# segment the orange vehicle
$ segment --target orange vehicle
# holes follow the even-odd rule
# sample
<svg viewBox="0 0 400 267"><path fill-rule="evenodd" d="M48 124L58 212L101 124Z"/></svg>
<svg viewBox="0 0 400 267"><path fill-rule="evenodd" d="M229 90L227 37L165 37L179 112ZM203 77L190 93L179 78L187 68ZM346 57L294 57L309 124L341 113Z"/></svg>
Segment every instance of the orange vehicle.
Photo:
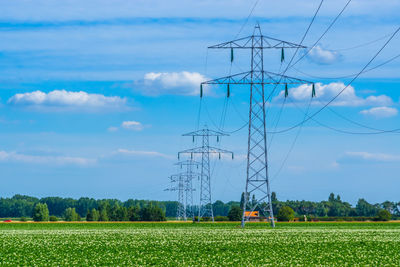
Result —
<svg viewBox="0 0 400 267"><path fill-rule="evenodd" d="M259 212L257 211L245 211L245 217L259 217Z"/></svg>

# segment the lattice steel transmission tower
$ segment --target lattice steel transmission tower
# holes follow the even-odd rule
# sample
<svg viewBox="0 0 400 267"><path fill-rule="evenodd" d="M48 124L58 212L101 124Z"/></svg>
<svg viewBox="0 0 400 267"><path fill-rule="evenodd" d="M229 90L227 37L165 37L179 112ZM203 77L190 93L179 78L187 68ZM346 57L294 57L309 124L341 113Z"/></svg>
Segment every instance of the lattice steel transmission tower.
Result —
<svg viewBox="0 0 400 267"><path fill-rule="evenodd" d="M184 177L185 205L185 210L186 218L187 218L191 217L194 222L195 216L194 210L193 193L195 190L193 186L193 180L197 178L198 180L200 177L200 173L194 171L194 169L198 169L198 167L202 164L198 162L197 162L192 159L184 161L182 161L175 164L179 165L182 170L183 167L187 167L186 168L185 172L180 174Z"/></svg>
<svg viewBox="0 0 400 267"><path fill-rule="evenodd" d="M283 75L270 72L264 70L264 49L281 49L281 61L284 61L284 49L292 49L307 48L301 45L272 38L263 35L259 24L257 24L252 35L250 36L208 47L211 49L230 49L232 63L235 49L249 49L251 52L251 67L250 71L232 75L208 81L202 83L200 87L200 96L203 97L203 85L227 85L227 97L230 97L230 85L250 85L250 106L249 111L248 134L247 168L246 175L245 200L242 223L242 228L249 218L245 216L246 211L253 211L258 208L265 216L270 218L272 227L275 226L271 200L271 192L269 183L268 172L267 138L266 123L266 101L271 100L270 98L276 87L281 84L285 84L285 98L288 94L287 84L312 84L312 95L315 96L315 87L311 82ZM265 89L266 85L275 85L274 89L267 93ZM256 201L250 203L247 199L253 194Z"/></svg>
<svg viewBox="0 0 400 267"><path fill-rule="evenodd" d="M196 137L201 137L201 146L194 148L185 150L178 153L178 158L183 154L190 155L190 158L193 159L195 155L201 155L201 161L200 184L200 198L198 210L198 222L203 217L210 217L214 223L214 218L212 206L211 182L210 161L210 155L217 155L220 159L222 154L229 154L233 157L233 152L225 150L210 146L210 137L216 137L218 143L221 136L227 136L226 134L205 128L197 131L185 134L182 136L193 136L193 143Z"/></svg>
<svg viewBox="0 0 400 267"><path fill-rule="evenodd" d="M170 176L171 187L165 190L168 191L174 191L178 192L178 203L176 219L181 220L186 221L189 216L194 220L193 203L193 191L195 190L193 187L193 179L200 177L200 174L193 171L193 167L197 167L201 164L192 160L188 160L186 161L179 162L174 165L179 165L181 169L185 166L187 170Z"/></svg>
<svg viewBox="0 0 400 267"><path fill-rule="evenodd" d="M172 175L169 177L171 182L171 187L165 190L168 191L177 191L178 193L178 203L177 212L176 216L177 220L187 220L186 213L186 204L184 200L185 184L183 175L177 174L176 175Z"/></svg>

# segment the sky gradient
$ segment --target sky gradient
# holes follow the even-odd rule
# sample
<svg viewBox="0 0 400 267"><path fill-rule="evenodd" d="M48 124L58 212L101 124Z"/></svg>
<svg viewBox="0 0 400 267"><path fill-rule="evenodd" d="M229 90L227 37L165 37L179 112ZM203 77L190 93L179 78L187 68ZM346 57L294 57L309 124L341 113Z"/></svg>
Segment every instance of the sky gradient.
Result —
<svg viewBox="0 0 400 267"><path fill-rule="evenodd" d="M300 41L319 3L313 0L303 1L286 0L277 2L260 0L248 20L254 1L235 0L171 1L152 0L118 1L93 0L79 1L38 1L8 0L0 4L0 163L2 183L0 196L8 197L18 193L36 196L90 197L101 198L174 200L177 196L164 190L168 185L168 176L179 171L173 164L177 159L177 152L193 145L191 139L180 135L194 130L199 125L232 131L241 127L248 117L249 91L247 87L234 87L229 101L225 97L225 88L207 88L200 109L199 82L249 69L249 52L238 51L231 66L229 51L206 50L208 46L252 34L255 23L259 22L265 35L293 42ZM372 202L400 201L400 169L399 133L377 134L360 134L377 132L359 125L380 129L399 129L400 59L395 59L388 64L364 73L328 108L301 127L283 134L269 135L269 148L271 184L279 199L326 200L330 192L341 195L342 199L354 203L362 197ZM340 18L310 53L288 71L287 75L316 82L317 96L311 103L309 113L313 114L351 81L351 75L358 73L388 39L400 23L400 2L392 0L353 0ZM224 139L218 146L235 152L235 159L213 160L213 200L239 200L245 184L247 132L246 128ZM268 110L268 131L285 129L303 120L311 95L311 86L289 87L289 99L283 106L282 87L271 97ZM325 1L304 42L305 46L312 46L348 1ZM281 66L279 50L265 52L265 69L275 72L283 71L294 51L286 51L286 60ZM400 36L396 36L367 69L380 65L399 54ZM226 119L221 119L223 106L227 106ZM306 51L299 51L296 60Z"/></svg>

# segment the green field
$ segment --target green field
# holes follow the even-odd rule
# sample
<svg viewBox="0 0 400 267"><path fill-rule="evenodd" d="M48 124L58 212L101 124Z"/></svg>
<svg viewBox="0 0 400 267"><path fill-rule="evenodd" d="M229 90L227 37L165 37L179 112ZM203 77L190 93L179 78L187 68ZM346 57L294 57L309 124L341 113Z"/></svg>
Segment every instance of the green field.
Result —
<svg viewBox="0 0 400 267"><path fill-rule="evenodd" d="M187 223L9 223L0 223L0 265L70 266L75 265L106 265L110 266L145 265L191 265L218 266L225 265L248 266L271 265L334 265L338 266L349 265L379 265L400 266L400 223L278 223L276 230L267 228L265 224L253 223L243 230L238 223L203 223L199 224Z"/></svg>

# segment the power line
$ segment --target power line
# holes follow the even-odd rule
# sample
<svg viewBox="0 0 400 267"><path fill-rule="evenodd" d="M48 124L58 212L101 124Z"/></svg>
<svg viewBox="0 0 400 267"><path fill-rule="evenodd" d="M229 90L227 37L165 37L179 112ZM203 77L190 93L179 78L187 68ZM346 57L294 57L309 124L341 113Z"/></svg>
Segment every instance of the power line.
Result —
<svg viewBox="0 0 400 267"><path fill-rule="evenodd" d="M251 10L250 11L250 12L245 21L242 25L240 29L234 38L235 39L237 38L244 28L248 22L254 11L259 1L260 0L256 0Z"/></svg>
<svg viewBox="0 0 400 267"><path fill-rule="evenodd" d="M291 64L296 56L299 49L302 45L311 27L314 22L317 15L324 1L325 0L321 0L320 4L319 4L317 9L306 30L300 42L300 46L296 48L295 52L291 58L291 59L285 69L281 74L282 75L286 75L285 74L288 70L290 68ZM272 98L272 96L276 90L277 87L280 82L281 82L282 76L281 77L278 83L276 84L266 100L264 101L269 101L270 98Z"/></svg>
<svg viewBox="0 0 400 267"><path fill-rule="evenodd" d="M278 177L286 163L290 155L294 148L295 144L296 144L302 129L302 127L304 124L308 115L309 110L312 102L312 98L311 98L304 116L302 125L299 127L295 137L280 167L271 180L271 182L275 180Z"/></svg>
<svg viewBox="0 0 400 267"><path fill-rule="evenodd" d="M398 132L399 129L395 129L389 130L380 129L365 125L350 119L339 113L333 110L332 108L328 107L327 107L329 111L330 111L337 116L355 125L368 129L372 130L377 131L380 133L394 133ZM320 102L319 99L318 101Z"/></svg>
<svg viewBox="0 0 400 267"><path fill-rule="evenodd" d="M352 123L355 124L372 129L379 131L377 132L358 132L340 129L333 127L319 121L314 118L311 118L312 122L313 121L322 127L326 128L330 130L344 134L357 135L373 135L389 133L399 133L396 131L399 131L400 129L390 130L383 130L375 129L370 127L364 126L363 125L346 118L340 114L334 113L335 114ZM308 116L305 112L301 110L301 109L296 103L291 100L292 104L296 107L307 116ZM333 113L333 110L328 107L328 109L330 109Z"/></svg>
<svg viewBox="0 0 400 267"><path fill-rule="evenodd" d="M310 49L306 51L306 53L301 56L292 66L296 65L296 64L304 58L319 42L326 34L336 22L338 19L340 17L347 7L351 2L353 0L349 0L343 8L335 18L324 32L313 45Z"/></svg>
<svg viewBox="0 0 400 267"><path fill-rule="evenodd" d="M386 42L361 70L344 88L321 108L314 113L306 119L306 121L310 120L331 104L334 101L355 81L364 71L375 59L383 50L390 42L400 30L400 27L399 27ZM287 132L298 127L304 123L305 122L300 122L288 128L279 131L271 132L272 133L282 133Z"/></svg>
<svg viewBox="0 0 400 267"><path fill-rule="evenodd" d="M295 69L298 72L302 74L312 78L325 79L340 79L351 78L358 74L356 73L346 75L334 77L325 77L317 76L301 71L298 69L294 67L291 68ZM400 54L399 54L395 56L386 61L368 69L367 69L361 73L363 74L366 73L381 67L391 62L400 57Z"/></svg>
<svg viewBox="0 0 400 267"><path fill-rule="evenodd" d="M335 52L346 51L355 49L367 46L371 44L375 43L384 39L390 36L392 34L387 34L371 41L369 41L365 43L350 47L346 48L336 49L330 49L330 50Z"/></svg>

